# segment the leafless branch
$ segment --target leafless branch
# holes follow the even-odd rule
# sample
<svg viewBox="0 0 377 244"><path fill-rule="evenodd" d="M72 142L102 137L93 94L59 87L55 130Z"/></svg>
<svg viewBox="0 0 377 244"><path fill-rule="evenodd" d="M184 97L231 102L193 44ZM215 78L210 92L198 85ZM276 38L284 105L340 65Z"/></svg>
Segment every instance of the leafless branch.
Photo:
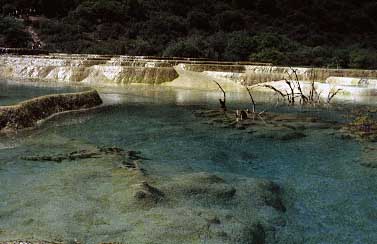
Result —
<svg viewBox="0 0 377 244"><path fill-rule="evenodd" d="M337 89L339 90L334 91L336 92L330 91L327 98L327 102L328 104L332 102L330 101L341 91L343 90L341 89Z"/></svg>
<svg viewBox="0 0 377 244"><path fill-rule="evenodd" d="M226 93L224 89L222 87L217 81L213 80L213 83L214 81L223 93L223 100L219 99L221 107L225 112L226 108Z"/></svg>
<svg viewBox="0 0 377 244"><path fill-rule="evenodd" d="M300 100L301 104L307 104L309 102L309 98L305 95L302 89L301 85L297 72L297 70L291 67L290 68L291 70L295 76L295 79L296 83L300 96ZM290 74L287 72L291 80L293 80Z"/></svg>
<svg viewBox="0 0 377 244"><path fill-rule="evenodd" d="M220 89L223 93L224 103L226 100L226 92L225 91L222 87L217 81L212 81L215 82Z"/></svg>
<svg viewBox="0 0 377 244"><path fill-rule="evenodd" d="M289 96L288 97L289 103L293 105L295 104L295 98L294 87L292 85L291 81L290 81L286 79L285 80L286 84L288 85L291 91L291 95Z"/></svg>
<svg viewBox="0 0 377 244"><path fill-rule="evenodd" d="M286 95L281 92L281 91L274 87L270 85L264 85L262 86L270 89L271 89L277 93L284 99L286 99L286 96L289 94Z"/></svg>
<svg viewBox="0 0 377 244"><path fill-rule="evenodd" d="M252 108L252 112L255 113L256 111L256 104L250 89L249 87L245 86L246 90L247 90L251 100L253 106Z"/></svg>

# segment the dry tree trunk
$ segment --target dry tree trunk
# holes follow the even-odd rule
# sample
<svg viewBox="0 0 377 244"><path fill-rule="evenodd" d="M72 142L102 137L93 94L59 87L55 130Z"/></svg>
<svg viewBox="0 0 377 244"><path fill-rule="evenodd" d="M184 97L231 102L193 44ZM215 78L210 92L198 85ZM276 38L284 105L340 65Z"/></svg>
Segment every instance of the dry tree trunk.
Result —
<svg viewBox="0 0 377 244"><path fill-rule="evenodd" d="M297 72L298 71L291 67L290 68L295 76L294 79L288 71L286 72L289 78L290 79L284 79L285 83L290 87L290 91L284 91L286 94L271 85L262 85L260 86L268 88L274 91L281 96L284 100L288 102L289 105L295 105L296 98L300 98L300 102L303 106L309 104L314 106L322 103L321 98L321 92L318 92L315 86L316 75L313 68L310 75L311 81L311 85L309 95L305 95L302 89ZM342 89L337 89L339 90L329 92L326 103L329 104L332 100ZM297 86L298 92L294 91Z"/></svg>
<svg viewBox="0 0 377 244"><path fill-rule="evenodd" d="M227 110L226 103L226 93L224 89L222 87L217 81L212 81L215 82L220 89L223 93L223 100L221 99L219 99L220 105L222 110L223 109L225 111Z"/></svg>
<svg viewBox="0 0 377 244"><path fill-rule="evenodd" d="M250 89L246 86L245 87L247 90L249 94L250 98L252 102L253 107L252 110L252 115L253 115L252 119L255 120L255 116L259 116L257 117L266 124L266 122L263 118L262 115L266 112L264 111L263 111L259 113L256 112L256 103ZM270 88L273 89L274 89L278 92L281 92L274 88ZM282 95L284 96L283 93Z"/></svg>
<svg viewBox="0 0 377 244"><path fill-rule="evenodd" d="M283 92L282 92L276 88L270 85L264 85L262 86L270 89L274 91L278 94L285 100L286 98L289 94L283 94Z"/></svg>
<svg viewBox="0 0 377 244"><path fill-rule="evenodd" d="M288 97L289 104L294 105L295 103L295 98L294 87L292 87L292 83L289 80L285 79L286 84L288 85L291 91L291 93Z"/></svg>
<svg viewBox="0 0 377 244"><path fill-rule="evenodd" d="M315 85L314 81L315 83L314 69L311 69L310 74L310 78L311 84L310 84L311 86L309 95L309 99L310 101L314 101L314 92L315 86L313 85Z"/></svg>
<svg viewBox="0 0 377 244"><path fill-rule="evenodd" d="M253 104L252 108L252 112L255 113L256 111L256 104L250 89L246 86L245 87L247 90L249 95L252 102L252 106Z"/></svg>
<svg viewBox="0 0 377 244"><path fill-rule="evenodd" d="M333 98L341 91L343 90L341 89L336 90L335 92L331 91L329 93L327 99L327 104L330 104Z"/></svg>
<svg viewBox="0 0 377 244"><path fill-rule="evenodd" d="M311 73L311 85L309 97L309 101L311 104L320 103L320 93L316 90L315 86L316 74L314 70L314 68L312 68Z"/></svg>
<svg viewBox="0 0 377 244"><path fill-rule="evenodd" d="M304 93L301 86L297 72L298 71L291 67L290 68L293 73L294 73L295 77L296 84L299 92L299 96L301 100L302 105L303 104L307 104L309 101L309 99ZM290 79L291 80L293 80L291 75L287 72ZM293 102L294 104L294 101Z"/></svg>

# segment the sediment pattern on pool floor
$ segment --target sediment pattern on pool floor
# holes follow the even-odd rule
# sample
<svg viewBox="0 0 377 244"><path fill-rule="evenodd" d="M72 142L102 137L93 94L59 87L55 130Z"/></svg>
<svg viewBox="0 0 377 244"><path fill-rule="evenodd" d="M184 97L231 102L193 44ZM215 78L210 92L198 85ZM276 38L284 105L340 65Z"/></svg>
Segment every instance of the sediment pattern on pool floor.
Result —
<svg viewBox="0 0 377 244"><path fill-rule="evenodd" d="M280 226L282 214L285 210L281 197L282 192L278 185L268 180L245 177L230 180L220 175L202 172L185 173L173 176L164 176L152 174L144 169L153 158L144 158L142 152L129 151L114 147L101 147L61 137L49 137L42 140L34 140L32 144L41 146L48 141L50 146L48 150L59 151L58 154L47 154L42 151L40 155L21 155L20 160L36 164L57 164L56 172L46 175L39 183L28 186L28 196L21 201L10 200L12 204L8 214L14 221L1 228L0 240L25 240L29 236L45 241L29 241L25 243L92 243L92 237L105 243L122 243L126 244L153 243L227 243L265 243L272 238L274 227ZM41 210L29 216L16 216L18 211L23 204L31 204L39 199L32 198L43 191L49 201L41 203ZM64 216L55 215L51 220L45 216L51 207L58 207L62 203L81 207L65 209ZM21 231L25 225L34 225L33 232ZM79 229L66 228L64 223L76 223ZM14 225L20 226L18 233L10 227ZM53 189L47 186L52 184L58 188ZM84 204L95 199L93 203Z"/></svg>

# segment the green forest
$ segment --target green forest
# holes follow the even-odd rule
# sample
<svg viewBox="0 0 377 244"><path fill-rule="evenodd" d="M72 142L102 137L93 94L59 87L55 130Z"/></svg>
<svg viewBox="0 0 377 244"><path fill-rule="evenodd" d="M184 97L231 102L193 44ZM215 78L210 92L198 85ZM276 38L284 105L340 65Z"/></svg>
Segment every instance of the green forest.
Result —
<svg viewBox="0 0 377 244"><path fill-rule="evenodd" d="M0 46L11 47L32 47L32 37L27 27L31 26L44 44L43 48L51 52L168 56L206 58L215 60L269 62L278 65L295 65L342 68L377 68L377 2L373 0L248 0L182 0L178 1L174 0L0 0L2 6L0 20ZM30 21L24 16L43 16L36 21Z"/></svg>

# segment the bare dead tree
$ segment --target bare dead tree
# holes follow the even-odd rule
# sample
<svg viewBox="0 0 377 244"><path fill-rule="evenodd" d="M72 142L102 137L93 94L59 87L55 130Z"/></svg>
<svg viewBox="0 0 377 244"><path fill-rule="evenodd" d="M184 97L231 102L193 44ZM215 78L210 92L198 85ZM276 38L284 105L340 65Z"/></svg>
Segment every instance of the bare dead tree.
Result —
<svg viewBox="0 0 377 244"><path fill-rule="evenodd" d="M321 97L321 92L318 92L315 86L316 74L312 68L310 76L311 80L310 85L310 90L308 95L304 93L297 72L298 71L291 67L290 66L291 72L287 71L288 79L284 79L285 83L289 86L289 90L282 91L278 89L271 85L262 85L260 86L268 88L274 91L281 97L286 101L287 101L289 105L295 105L296 98L300 98L300 105L311 105L315 106L317 104L322 104ZM330 91L325 102L325 103L329 104L332 100L342 89L339 89L335 91ZM294 73L294 76L290 73Z"/></svg>
<svg viewBox="0 0 377 244"><path fill-rule="evenodd" d="M315 97L316 93L318 96L318 94L315 88L315 83L316 75L314 71L314 69L312 69L311 72L310 76L311 80L311 86L309 96L309 101L315 101L314 95Z"/></svg>
<svg viewBox="0 0 377 244"><path fill-rule="evenodd" d="M342 91L342 89L338 89L335 91L330 91L327 98L327 104L330 104L333 98L341 91Z"/></svg>
<svg viewBox="0 0 377 244"><path fill-rule="evenodd" d="M256 112L256 103L254 98L251 92L251 89L249 87L245 86L245 87L249 94L250 98L252 102L253 107L252 110L252 119L254 120L256 115L261 121L263 121L266 125L266 123L262 116L265 112L266 111L263 111L259 113Z"/></svg>
<svg viewBox="0 0 377 244"><path fill-rule="evenodd" d="M309 98L305 95L302 89L298 74L297 75L297 70L291 67L290 68L292 72L295 76L294 79L292 77L290 73L288 71L287 73L291 81L292 81L295 79L296 85L299 92L300 102L302 104L307 104L309 102ZM290 85L290 87L292 91L292 87ZM293 99L293 105L295 101Z"/></svg>
<svg viewBox="0 0 377 244"><path fill-rule="evenodd" d="M227 109L226 104L226 93L224 89L222 87L217 81L212 81L215 82L220 89L223 93L223 100L221 99L219 99L221 109L224 111L228 110Z"/></svg>
<svg viewBox="0 0 377 244"><path fill-rule="evenodd" d="M294 105L295 103L295 95L294 88L292 84L289 80L285 79L285 83L289 86L291 93L291 94L287 96L287 98L289 102L289 104Z"/></svg>
<svg viewBox="0 0 377 244"><path fill-rule="evenodd" d="M293 84L293 83L286 79L285 78L285 83L289 86L290 90L290 92L285 91L284 90L285 94L283 92L276 88L270 85L264 85L261 87L265 87L270 89L274 91L281 96L284 100L288 102L289 105L295 105L296 98L301 98L303 94L299 93L295 93L295 88Z"/></svg>
<svg viewBox="0 0 377 244"><path fill-rule="evenodd" d="M295 86L293 83L292 85L293 79L291 75L287 70L286 72L288 75L289 80L285 79L284 79L286 84L288 85L291 92L291 95L287 98L290 100L290 104L294 105L295 101L295 91L294 93ZM290 70L294 73L296 74L296 78L297 76L297 74L295 70L291 67L290 66ZM297 80L295 81L298 81L298 77Z"/></svg>
<svg viewBox="0 0 377 244"><path fill-rule="evenodd" d="M245 85L246 90L247 90L251 100L252 104L252 112L255 113L256 111L256 104L250 89L246 86Z"/></svg>
<svg viewBox="0 0 377 244"><path fill-rule="evenodd" d="M263 85L262 87L268 88L274 91L278 94L285 100L288 98L285 98L289 95L288 93L284 94L284 93L273 86L271 85Z"/></svg>
<svg viewBox="0 0 377 244"><path fill-rule="evenodd" d="M322 91L318 92L315 86L315 82L317 78L316 72L315 72L314 68L312 68L311 73L311 79L310 92L309 99L310 103L314 105L322 103L321 102L321 97Z"/></svg>
<svg viewBox="0 0 377 244"><path fill-rule="evenodd" d="M369 79L367 78L361 78L358 83L358 85L365 86L367 86L369 82Z"/></svg>

